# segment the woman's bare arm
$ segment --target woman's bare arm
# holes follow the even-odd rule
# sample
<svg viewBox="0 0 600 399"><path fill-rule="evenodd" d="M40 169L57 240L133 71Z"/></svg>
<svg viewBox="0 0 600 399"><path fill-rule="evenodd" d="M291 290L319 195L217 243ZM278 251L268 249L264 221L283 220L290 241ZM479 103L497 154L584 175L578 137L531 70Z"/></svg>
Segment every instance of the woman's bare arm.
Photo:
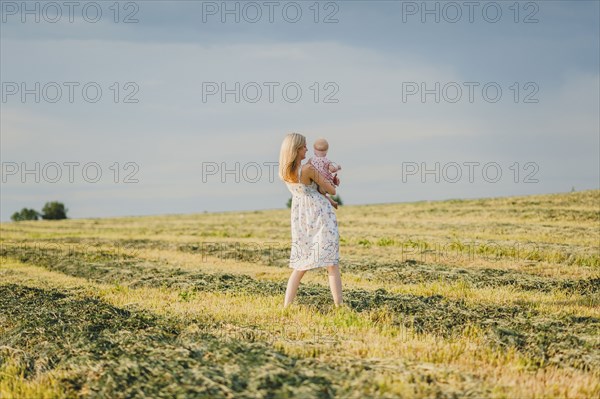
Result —
<svg viewBox="0 0 600 399"><path fill-rule="evenodd" d="M308 177L315 181L320 188L331 195L335 195L336 191L335 187L328 181L324 178L322 174L318 171L311 165L309 165L307 172Z"/></svg>

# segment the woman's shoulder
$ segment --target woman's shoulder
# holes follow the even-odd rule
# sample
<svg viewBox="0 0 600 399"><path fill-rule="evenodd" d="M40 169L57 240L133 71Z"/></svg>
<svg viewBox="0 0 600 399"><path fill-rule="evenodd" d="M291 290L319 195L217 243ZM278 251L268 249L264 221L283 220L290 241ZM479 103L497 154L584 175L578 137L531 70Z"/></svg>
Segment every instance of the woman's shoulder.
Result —
<svg viewBox="0 0 600 399"><path fill-rule="evenodd" d="M315 170L314 166L309 163L303 164L300 169L299 180L300 184L304 179L305 183L302 184L308 185L314 178L314 170Z"/></svg>
<svg viewBox="0 0 600 399"><path fill-rule="evenodd" d="M301 166L301 172L304 173L308 172L313 171L315 170L314 166L310 163L309 164L308 162Z"/></svg>

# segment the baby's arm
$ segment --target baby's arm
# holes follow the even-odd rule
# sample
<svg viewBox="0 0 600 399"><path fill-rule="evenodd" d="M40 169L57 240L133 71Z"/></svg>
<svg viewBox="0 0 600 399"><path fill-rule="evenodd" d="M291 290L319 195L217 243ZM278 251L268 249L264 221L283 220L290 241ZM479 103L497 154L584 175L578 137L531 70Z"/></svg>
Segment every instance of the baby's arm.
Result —
<svg viewBox="0 0 600 399"><path fill-rule="evenodd" d="M342 169L341 166L332 162L331 162L328 167L330 173L335 173Z"/></svg>

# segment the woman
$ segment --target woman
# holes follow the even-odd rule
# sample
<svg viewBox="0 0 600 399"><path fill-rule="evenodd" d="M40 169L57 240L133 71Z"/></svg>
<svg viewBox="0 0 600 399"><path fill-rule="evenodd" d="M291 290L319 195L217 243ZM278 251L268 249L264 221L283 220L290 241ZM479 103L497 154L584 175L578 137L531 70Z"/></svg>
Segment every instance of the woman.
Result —
<svg viewBox="0 0 600 399"><path fill-rule="evenodd" d="M336 307L342 305L342 291L339 267L339 236L336 216L332 206L325 196L318 191L317 186L331 195L335 195L336 191L334 186L330 183L310 164L300 165L307 151L306 140L303 135L296 133L290 133L285 137L281 146L279 161L279 176L286 184L292 195L291 217L292 247L290 258L290 267L294 269L288 281L284 303L284 307L289 306L295 298L300 281L307 270L326 267L328 272L330 288ZM339 185L339 180L334 182Z"/></svg>

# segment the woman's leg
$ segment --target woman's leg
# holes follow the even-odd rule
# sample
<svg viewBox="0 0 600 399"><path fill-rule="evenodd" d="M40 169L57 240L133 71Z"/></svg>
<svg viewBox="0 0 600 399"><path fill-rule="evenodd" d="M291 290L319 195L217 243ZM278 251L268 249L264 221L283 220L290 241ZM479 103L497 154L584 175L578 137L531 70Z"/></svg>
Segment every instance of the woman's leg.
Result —
<svg viewBox="0 0 600 399"><path fill-rule="evenodd" d="M295 298L300 281L307 270L293 270L289 278L285 295L284 306L285 307L289 306Z"/></svg>
<svg viewBox="0 0 600 399"><path fill-rule="evenodd" d="M339 269L339 265L327 266L330 289L333 297L334 302L336 306L340 306L342 303L342 289L341 278Z"/></svg>

